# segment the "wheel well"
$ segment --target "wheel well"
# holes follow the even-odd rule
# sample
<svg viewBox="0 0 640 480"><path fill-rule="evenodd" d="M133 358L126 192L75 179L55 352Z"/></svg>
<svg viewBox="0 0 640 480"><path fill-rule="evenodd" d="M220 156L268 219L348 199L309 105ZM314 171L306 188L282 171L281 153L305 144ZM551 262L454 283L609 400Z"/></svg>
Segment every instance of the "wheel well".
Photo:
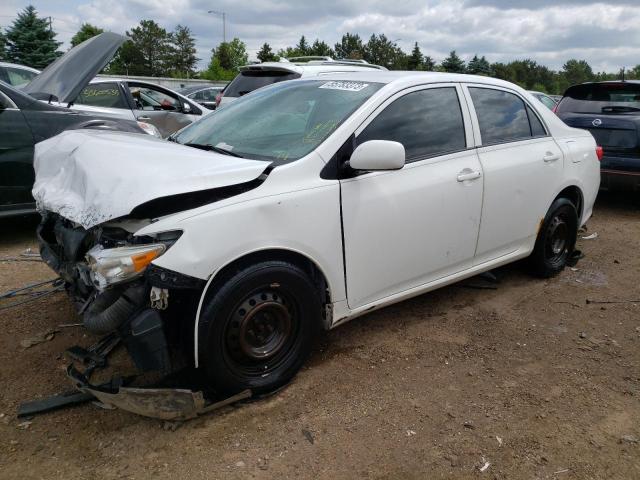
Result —
<svg viewBox="0 0 640 480"><path fill-rule="evenodd" d="M240 270L251 265L262 261L273 260L285 261L297 266L307 273L317 287L321 297L321 302L325 305L331 302L329 286L325 276L316 263L304 255L294 251L281 249L268 249L250 253L235 260L223 267L220 271L216 272L215 277L211 283L206 294L208 297L213 292L229 278Z"/></svg>
<svg viewBox="0 0 640 480"><path fill-rule="evenodd" d="M572 202L574 205L578 214L579 222L579 226L581 223L583 204L583 196L581 190L576 186L569 186L564 189L557 195L556 199L561 198L565 198Z"/></svg>

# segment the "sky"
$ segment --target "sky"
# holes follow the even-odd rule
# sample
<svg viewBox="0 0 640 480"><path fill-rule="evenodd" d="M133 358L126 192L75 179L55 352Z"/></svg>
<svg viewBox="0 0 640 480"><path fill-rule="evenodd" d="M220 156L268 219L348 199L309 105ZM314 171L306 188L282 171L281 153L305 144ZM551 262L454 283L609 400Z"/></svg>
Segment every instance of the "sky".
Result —
<svg viewBox="0 0 640 480"><path fill-rule="evenodd" d="M54 29L66 50L69 40L84 21L121 34L133 27L142 19L152 19L170 31L178 24L189 26L196 40L200 68L206 68L212 48L222 41L223 32L221 16L206 13L210 10L225 12L227 39L237 37L246 42L250 58L254 59L261 45L266 41L274 49L295 45L302 34L310 41L319 38L333 46L346 32L357 33L365 40L373 33L383 33L408 52L417 41L423 53L439 62L453 49L467 61L475 54L484 55L492 62L531 58L554 69L560 69L568 58L586 59L596 71L618 71L623 65L630 68L640 63L640 0L621 0L602 2L587 0L331 0L316 1L294 0L127 0L1 0L0 5L0 26L8 27L16 13L31 2L42 16L51 16Z"/></svg>

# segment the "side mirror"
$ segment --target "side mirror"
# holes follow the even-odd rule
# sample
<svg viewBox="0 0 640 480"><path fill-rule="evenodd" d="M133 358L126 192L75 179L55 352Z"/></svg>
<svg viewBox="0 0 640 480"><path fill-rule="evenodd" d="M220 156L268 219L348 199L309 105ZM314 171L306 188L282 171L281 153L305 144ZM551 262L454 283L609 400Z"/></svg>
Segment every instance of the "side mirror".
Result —
<svg viewBox="0 0 640 480"><path fill-rule="evenodd" d="M350 167L356 170L374 171L379 170L397 170L403 168L405 161L405 150L403 145L399 142L383 140L370 140L359 145L353 152L349 161Z"/></svg>
<svg viewBox="0 0 640 480"><path fill-rule="evenodd" d="M183 102L183 107L182 109L183 113L191 113L192 109L189 103L185 102Z"/></svg>

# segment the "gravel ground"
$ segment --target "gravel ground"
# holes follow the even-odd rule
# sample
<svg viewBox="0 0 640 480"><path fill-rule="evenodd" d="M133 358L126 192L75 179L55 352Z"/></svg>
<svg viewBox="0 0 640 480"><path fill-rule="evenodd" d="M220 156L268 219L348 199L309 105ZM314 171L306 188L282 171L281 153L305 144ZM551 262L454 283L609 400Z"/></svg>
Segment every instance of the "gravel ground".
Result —
<svg viewBox="0 0 640 480"><path fill-rule="evenodd" d="M454 285L362 317L323 336L306 367L287 388L270 398L229 408L174 427L122 411L101 409L89 404L43 415L26 422L15 417L19 402L69 389L62 350L74 344L89 345L93 340L81 328L57 326L80 321L62 292L23 306L0 311L0 386L0 478L14 479L281 478L358 478L625 479L640 478L640 303L589 303L585 300L640 300L640 200L630 195L601 195L587 233L598 232L597 238L578 242L586 257L575 267L550 280L530 279L517 264L497 271L500 282L496 290L480 290ZM21 219L0 222L0 292L55 276L40 262L6 260L36 246L33 232L37 219ZM21 341L52 329L59 329L52 340L24 349Z"/></svg>

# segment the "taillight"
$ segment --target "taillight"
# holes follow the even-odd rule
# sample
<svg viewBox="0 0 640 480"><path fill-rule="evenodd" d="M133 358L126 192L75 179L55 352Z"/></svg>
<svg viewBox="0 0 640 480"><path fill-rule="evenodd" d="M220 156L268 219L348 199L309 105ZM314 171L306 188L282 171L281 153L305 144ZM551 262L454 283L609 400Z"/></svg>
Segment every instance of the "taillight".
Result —
<svg viewBox="0 0 640 480"><path fill-rule="evenodd" d="M599 161L601 161L603 157L604 153L603 147L601 146L596 146L596 154Z"/></svg>
<svg viewBox="0 0 640 480"><path fill-rule="evenodd" d="M216 107L218 107L221 101L223 95L222 93L218 93L215 98L215 103Z"/></svg>

